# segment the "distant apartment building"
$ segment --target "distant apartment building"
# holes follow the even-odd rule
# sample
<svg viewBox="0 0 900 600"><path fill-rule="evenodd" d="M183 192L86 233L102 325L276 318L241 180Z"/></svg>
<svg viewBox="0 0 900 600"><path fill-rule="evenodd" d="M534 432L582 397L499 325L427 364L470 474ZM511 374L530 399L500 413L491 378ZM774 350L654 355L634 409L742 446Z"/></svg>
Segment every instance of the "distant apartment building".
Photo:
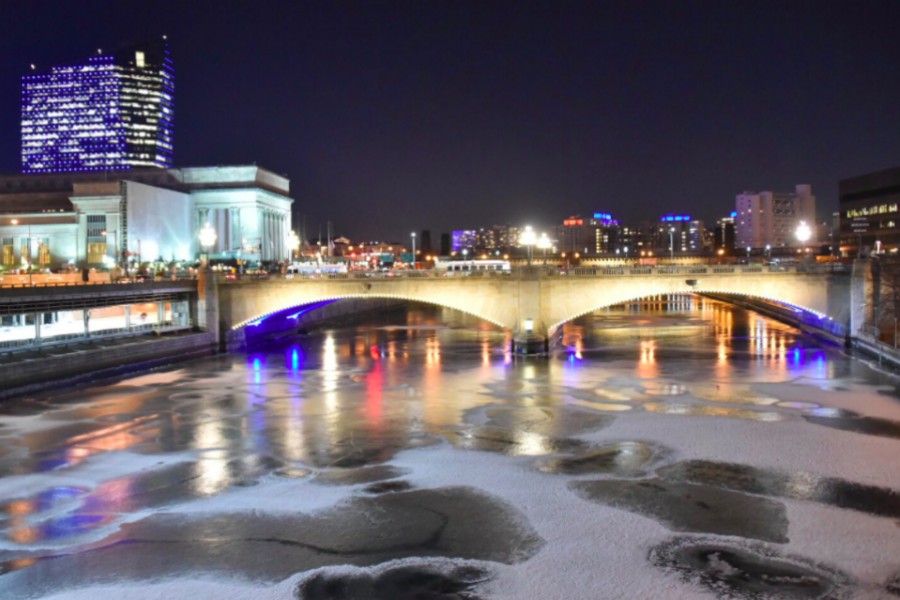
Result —
<svg viewBox="0 0 900 600"><path fill-rule="evenodd" d="M454 230L452 233L452 252L461 252L464 250L467 252L474 252L478 244L477 230Z"/></svg>
<svg viewBox="0 0 900 600"><path fill-rule="evenodd" d="M839 181L839 227L840 253L844 256L865 256L875 251L895 253L900 250L900 172L900 166Z"/></svg>
<svg viewBox="0 0 900 600"><path fill-rule="evenodd" d="M794 192L776 192L768 191L756 192L746 191L736 196L735 236L738 251L749 249L748 252L757 251L768 248L776 251L780 248L798 248L816 244L817 240L812 238L803 242L797 238L796 233L802 221L812 229L815 237L815 201L810 184L797 185Z"/></svg>
<svg viewBox="0 0 900 600"><path fill-rule="evenodd" d="M495 250L506 251L519 245L518 240L520 233L519 228L508 224L504 225L494 225L488 230L490 233L490 246L485 245L484 248L490 250Z"/></svg>
<svg viewBox="0 0 900 600"><path fill-rule="evenodd" d="M174 70L166 42L161 40L108 53L101 52L83 61L42 70L35 69L22 79L21 142L21 168L23 173L49 173L95 171L117 171L138 167L172 167L174 124Z"/></svg>
<svg viewBox="0 0 900 600"><path fill-rule="evenodd" d="M594 212L591 218L584 218L579 215L574 215L564 220L562 225L558 226L556 233L558 251L573 254L577 252L583 255L610 255L615 253L620 237L620 225L618 220L614 219L610 213Z"/></svg>
<svg viewBox="0 0 900 600"><path fill-rule="evenodd" d="M690 254L695 255L701 254L704 249L704 238L705 228L702 221L692 219L691 215L681 214L669 214L661 217L659 222L651 227L644 245L653 249L657 256L670 256Z"/></svg>
<svg viewBox="0 0 900 600"><path fill-rule="evenodd" d="M562 225L558 226L556 234L559 251L569 254L581 253L586 254L594 252L595 236L595 229L590 220L584 218L579 215L572 215L563 221Z"/></svg>

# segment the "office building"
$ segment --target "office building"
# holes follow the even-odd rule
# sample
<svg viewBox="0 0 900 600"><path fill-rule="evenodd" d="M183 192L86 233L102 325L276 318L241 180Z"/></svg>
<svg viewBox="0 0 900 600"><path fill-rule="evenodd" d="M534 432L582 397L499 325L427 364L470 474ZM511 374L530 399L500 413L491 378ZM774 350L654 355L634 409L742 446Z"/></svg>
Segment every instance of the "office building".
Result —
<svg viewBox="0 0 900 600"><path fill-rule="evenodd" d="M844 256L866 256L873 252L885 252L895 255L900 249L900 167L888 169L839 181L839 223L840 253Z"/></svg>
<svg viewBox="0 0 900 600"><path fill-rule="evenodd" d="M165 39L108 53L101 51L84 61L45 69L34 69L22 79L21 142L21 169L23 173L47 173L93 171L116 171L138 167L172 167L174 123L174 69Z"/></svg>
<svg viewBox="0 0 900 600"><path fill-rule="evenodd" d="M690 215L678 214L669 214L661 217L659 222L650 229L648 237L649 246L653 248L657 256L696 255L701 254L704 249L704 236L705 228L702 221L692 219Z"/></svg>
<svg viewBox="0 0 900 600"><path fill-rule="evenodd" d="M735 218L738 213L733 210L729 217L725 217L717 221L714 236L714 244L713 248L717 256L730 257L735 256L735 246L736 242L735 231Z"/></svg>
<svg viewBox="0 0 900 600"><path fill-rule="evenodd" d="M573 215L564 220L561 226L557 227L556 235L559 242L558 248L561 253L572 254L579 253L583 255L594 252L595 237L594 228L589 219L585 219L578 215Z"/></svg>
<svg viewBox="0 0 900 600"><path fill-rule="evenodd" d="M810 184L797 185L794 193L769 191L757 192L747 191L736 196L735 232L737 251L755 252L768 248L775 253L784 248L799 249L804 246L816 245L817 240L813 238L803 241L799 239L796 234L801 222L813 229L815 224L815 197L812 193Z"/></svg>

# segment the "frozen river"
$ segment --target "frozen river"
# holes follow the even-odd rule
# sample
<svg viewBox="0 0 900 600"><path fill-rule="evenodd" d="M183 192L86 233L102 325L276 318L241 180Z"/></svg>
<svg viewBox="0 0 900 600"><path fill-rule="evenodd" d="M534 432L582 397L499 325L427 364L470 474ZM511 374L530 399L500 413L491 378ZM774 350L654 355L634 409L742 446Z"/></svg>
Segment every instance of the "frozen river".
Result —
<svg viewBox="0 0 900 600"><path fill-rule="evenodd" d="M259 599L486 599L900 598L900 405L896 380L771 320L717 302L684 299L671 303L646 303L595 313L565 327L563 348L548 359L510 357L503 333L473 320L431 309L415 309L307 335L266 351L212 358L103 384L27 397L0 406L0 598Z"/></svg>

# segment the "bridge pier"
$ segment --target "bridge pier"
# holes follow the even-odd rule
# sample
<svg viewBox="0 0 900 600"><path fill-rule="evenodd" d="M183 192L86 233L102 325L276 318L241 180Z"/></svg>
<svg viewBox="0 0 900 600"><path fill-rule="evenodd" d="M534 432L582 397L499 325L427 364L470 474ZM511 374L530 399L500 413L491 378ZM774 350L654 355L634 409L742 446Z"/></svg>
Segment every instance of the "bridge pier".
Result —
<svg viewBox="0 0 900 600"><path fill-rule="evenodd" d="M209 266L205 265L198 272L197 288L198 292L198 300L196 308L195 322L199 329L212 333L215 348L222 351L222 328L220 323L219 292L216 278Z"/></svg>
<svg viewBox="0 0 900 600"><path fill-rule="evenodd" d="M549 337L533 332L521 332L513 335L512 346L513 353L523 355L546 355L549 351Z"/></svg>
<svg viewBox="0 0 900 600"><path fill-rule="evenodd" d="M528 267L523 269L518 282L517 299L517 319L513 337L513 353L526 355L545 354L549 351L549 341L546 333L547 329L543 307L542 273L538 268Z"/></svg>

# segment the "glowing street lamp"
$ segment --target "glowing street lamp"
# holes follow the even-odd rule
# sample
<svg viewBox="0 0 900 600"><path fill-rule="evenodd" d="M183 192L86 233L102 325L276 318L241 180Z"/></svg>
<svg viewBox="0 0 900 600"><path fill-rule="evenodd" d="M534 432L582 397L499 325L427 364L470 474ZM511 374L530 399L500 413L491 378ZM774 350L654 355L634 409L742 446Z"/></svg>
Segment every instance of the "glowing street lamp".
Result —
<svg viewBox="0 0 900 600"><path fill-rule="evenodd" d="M411 261L414 268L416 261L416 249L415 245L416 241L416 234L415 232L411 232L412 252L412 261Z"/></svg>
<svg viewBox="0 0 900 600"><path fill-rule="evenodd" d="M209 250L217 242L217 234L215 230L208 221L199 232L199 240L204 252L204 255L201 261L203 266L208 266L209 258Z"/></svg>
<svg viewBox="0 0 900 600"><path fill-rule="evenodd" d="M536 243L537 247L543 250L543 260L546 265L546 258L547 250L552 247L552 243L548 236L546 232L542 232Z"/></svg>
<svg viewBox="0 0 900 600"><path fill-rule="evenodd" d="M801 246L805 248L806 243L808 242L811 237L812 233L811 229L805 221L800 221L795 231L795 235Z"/></svg>
<svg viewBox="0 0 900 600"><path fill-rule="evenodd" d="M795 235L798 241L804 246L811 237L812 233L811 229L807 223L801 220L795 231Z"/></svg>
<svg viewBox="0 0 900 600"><path fill-rule="evenodd" d="M299 252L301 242L299 237L295 231L291 231L291 232L288 238L289 245L291 249L291 258L292 262L295 261Z"/></svg>
<svg viewBox="0 0 900 600"><path fill-rule="evenodd" d="M532 262L532 255L533 247L537 242L537 234L530 225L526 225L519 238L519 243L527 248L527 263L529 267Z"/></svg>

